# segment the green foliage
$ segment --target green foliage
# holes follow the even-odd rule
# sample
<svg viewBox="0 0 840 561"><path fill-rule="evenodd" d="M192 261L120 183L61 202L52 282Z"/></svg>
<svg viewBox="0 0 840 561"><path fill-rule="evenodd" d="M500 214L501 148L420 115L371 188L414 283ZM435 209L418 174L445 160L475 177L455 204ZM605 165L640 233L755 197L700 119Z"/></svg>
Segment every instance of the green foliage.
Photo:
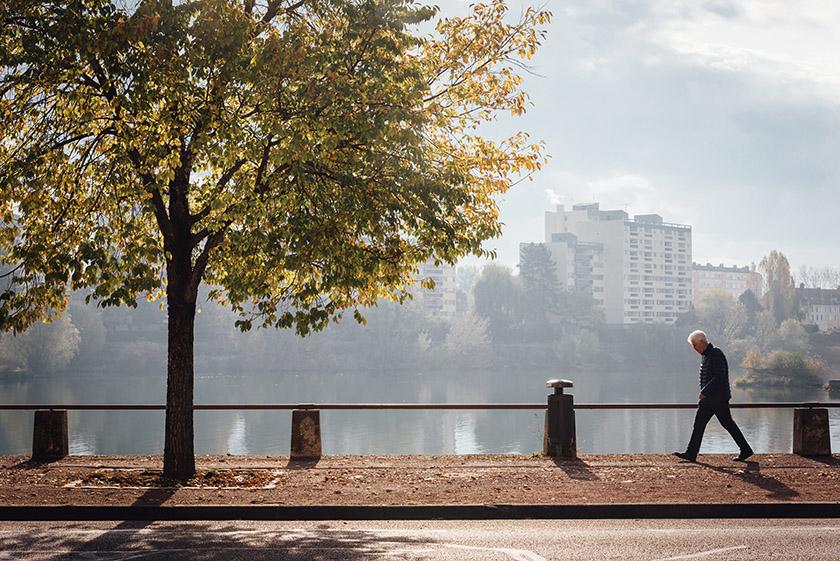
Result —
<svg viewBox="0 0 840 561"><path fill-rule="evenodd" d="M563 325L578 327L591 331L595 330L603 326L605 321L603 310L595 303L593 295L588 289L572 288L560 291L558 295L559 301L558 311L560 320Z"/></svg>
<svg viewBox="0 0 840 561"><path fill-rule="evenodd" d="M559 311L560 289L555 266L548 248L543 244L528 243L521 246L519 268L522 287L522 313L525 325L531 337L543 337L550 335L549 326L552 320L556 320Z"/></svg>
<svg viewBox="0 0 840 561"><path fill-rule="evenodd" d="M774 346L782 350L802 353L807 352L810 348L807 332L799 321L794 319L785 319L778 328L774 342Z"/></svg>
<svg viewBox="0 0 840 561"><path fill-rule="evenodd" d="M829 372L827 364L821 359L798 352L780 350L776 350L764 355L756 349L750 349L740 366L749 369L796 377L800 376L811 377L824 375Z"/></svg>
<svg viewBox="0 0 840 561"><path fill-rule="evenodd" d="M738 301L740 305L742 305L747 315L747 318L750 325L754 325L755 323L757 314L763 309L758 299L755 294L751 289L747 289L739 296Z"/></svg>
<svg viewBox="0 0 840 561"><path fill-rule="evenodd" d="M735 300L728 292L721 290L710 290L704 295L703 299L699 302L695 312L698 324L707 334L711 340L726 344L744 336L748 326L748 313L743 305Z"/></svg>
<svg viewBox="0 0 840 561"><path fill-rule="evenodd" d="M484 267L474 286L475 311L481 317L488 321L488 327L493 340L498 342L510 337L521 326L521 309L520 302L522 295L522 288L516 279L508 268L500 265L491 263Z"/></svg>

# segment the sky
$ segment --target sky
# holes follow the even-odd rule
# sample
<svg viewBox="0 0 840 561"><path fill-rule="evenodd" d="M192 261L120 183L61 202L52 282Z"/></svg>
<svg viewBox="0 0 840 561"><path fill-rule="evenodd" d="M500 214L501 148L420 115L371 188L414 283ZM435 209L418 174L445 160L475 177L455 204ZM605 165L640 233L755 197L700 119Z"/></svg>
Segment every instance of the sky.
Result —
<svg viewBox="0 0 840 561"><path fill-rule="evenodd" d="M660 213L666 222L692 224L694 262L747 266L776 248L786 254L795 272L802 265L840 265L837 249L840 226L840 49L840 4L831 2L707 1L572 0L545 4L553 14L547 37L524 82L534 105L523 119L502 115L493 126L494 134L523 129L545 142L551 160L532 182L521 183L499 199L504 236L485 245L498 251L498 261L515 268L520 241L543 241L543 214L557 203L600 202L602 209L624 209L630 214ZM440 4L442 15L465 12L468 2L448 0ZM509 4L516 14L524 5L518 0Z"/></svg>

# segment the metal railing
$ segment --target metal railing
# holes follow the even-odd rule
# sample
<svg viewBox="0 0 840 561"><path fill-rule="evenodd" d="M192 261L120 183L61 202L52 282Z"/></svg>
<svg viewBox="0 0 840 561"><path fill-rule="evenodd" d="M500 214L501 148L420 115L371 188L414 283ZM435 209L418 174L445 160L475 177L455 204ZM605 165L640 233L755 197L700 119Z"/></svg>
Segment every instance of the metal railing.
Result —
<svg viewBox="0 0 840 561"><path fill-rule="evenodd" d="M555 394L549 395L546 403L333 403L195 404L192 410L292 410L292 423L290 459L310 459L321 457L320 410L544 410L546 414L543 454L558 457L576 457L574 410L641 409L696 409L697 403L573 403L573 395L563 395L563 388L572 387L572 382L565 380L549 380L546 385L554 388ZM68 438L68 410L146 410L161 411L166 409L165 404L0 404L0 411L21 410L35 411L32 460L45 461L64 457L69 453ZM794 453L805 455L819 455L830 454L829 422L827 408L840 408L840 402L766 402L729 404L734 408L756 409L760 408L795 409L793 448Z"/></svg>
<svg viewBox="0 0 840 561"><path fill-rule="evenodd" d="M249 403L241 404L194 404L193 410L538 410L547 408L547 403L265 403L261 404ZM163 404L0 404L0 410L163 410L167 407ZM697 403L574 403L574 409L602 410L609 409L697 409ZM773 402L731 403L730 408L757 409L762 408L840 408L840 402L812 402Z"/></svg>

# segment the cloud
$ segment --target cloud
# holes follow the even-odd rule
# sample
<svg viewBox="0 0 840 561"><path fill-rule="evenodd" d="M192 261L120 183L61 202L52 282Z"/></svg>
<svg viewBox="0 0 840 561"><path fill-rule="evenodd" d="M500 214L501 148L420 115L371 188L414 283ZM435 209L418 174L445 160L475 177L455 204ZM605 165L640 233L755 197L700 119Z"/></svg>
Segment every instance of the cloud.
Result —
<svg viewBox="0 0 840 561"><path fill-rule="evenodd" d="M642 176L631 173L626 173L618 175L598 178L588 182L594 193L603 194L632 191L639 192L649 192L653 191L653 187L648 179Z"/></svg>
<svg viewBox="0 0 840 561"><path fill-rule="evenodd" d="M562 204L562 200L558 194L552 189L546 189L543 191L547 194L548 201L551 206L555 206L561 204Z"/></svg>

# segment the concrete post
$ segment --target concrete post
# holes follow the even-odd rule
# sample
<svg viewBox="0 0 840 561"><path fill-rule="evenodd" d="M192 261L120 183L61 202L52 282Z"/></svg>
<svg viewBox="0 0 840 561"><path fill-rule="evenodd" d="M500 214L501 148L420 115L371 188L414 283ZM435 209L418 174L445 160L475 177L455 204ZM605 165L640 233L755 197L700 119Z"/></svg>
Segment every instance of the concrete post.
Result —
<svg viewBox="0 0 840 561"><path fill-rule="evenodd" d="M48 461L60 459L68 455L69 451L68 440L68 424L67 410L35 410L33 437L32 460L37 461Z"/></svg>
<svg viewBox="0 0 840 561"><path fill-rule="evenodd" d="M802 456L826 456L831 455L831 449L828 414L828 410L824 408L796 408L794 412L793 441L793 453Z"/></svg>
<svg viewBox="0 0 840 561"><path fill-rule="evenodd" d="M563 387L573 387L573 382L566 380L548 380L546 386L554 388L554 394L549 395L547 399L548 408L546 412L543 451L545 455L555 457L576 458L576 439L575 420L573 396L564 394Z"/></svg>
<svg viewBox="0 0 840 561"><path fill-rule="evenodd" d="M292 415L291 445L290 456L290 460L309 460L321 458L320 410L293 410Z"/></svg>

